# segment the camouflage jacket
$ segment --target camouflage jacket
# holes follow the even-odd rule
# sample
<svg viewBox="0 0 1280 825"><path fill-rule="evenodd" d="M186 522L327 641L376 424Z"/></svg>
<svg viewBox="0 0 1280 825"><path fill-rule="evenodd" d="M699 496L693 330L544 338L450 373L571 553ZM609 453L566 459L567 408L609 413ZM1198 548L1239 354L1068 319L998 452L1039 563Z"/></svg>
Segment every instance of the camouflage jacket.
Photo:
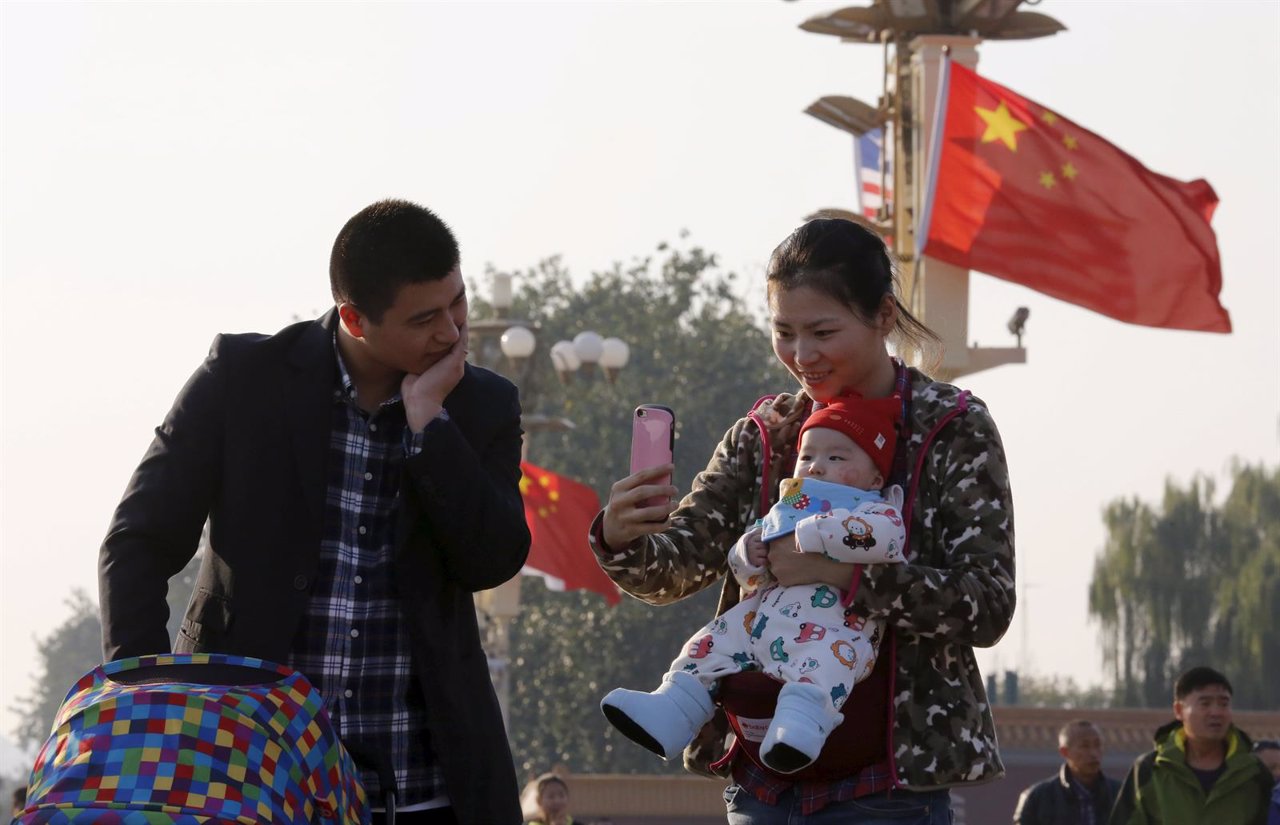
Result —
<svg viewBox="0 0 1280 825"><path fill-rule="evenodd" d="M1003 773L993 720L972 648L995 645L1010 625L1015 603L1013 525L1010 488L1001 438L983 403L969 395L966 410L939 430L925 454L911 514L908 565L867 565L851 603L857 610L891 627L896 667L893 682L893 767L898 785L922 790L998 779ZM675 602L724 578L718 614L740 601L739 586L727 572L727 555L734 541L760 516L764 442L760 424L768 431L769 505L773 503L811 404L805 395L780 394L754 411L760 423L744 417L729 430L675 512L667 531L640 539L618 553L604 546L595 529L590 542L605 572L626 592L653 605ZM948 412L957 408L960 390L913 370L907 463L909 487L926 436ZM687 769L709 775L709 765L723 753L728 726L719 713L684 754Z"/></svg>

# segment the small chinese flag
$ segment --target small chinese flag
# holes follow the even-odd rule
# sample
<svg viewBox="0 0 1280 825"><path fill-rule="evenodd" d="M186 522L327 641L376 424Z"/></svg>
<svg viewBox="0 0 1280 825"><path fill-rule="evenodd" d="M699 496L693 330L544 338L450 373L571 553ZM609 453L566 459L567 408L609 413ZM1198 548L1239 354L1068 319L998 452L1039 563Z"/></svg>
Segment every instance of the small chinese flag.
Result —
<svg viewBox="0 0 1280 825"><path fill-rule="evenodd" d="M1187 330L1231 332L1230 319L1218 300L1222 269L1210 220L1219 200L1207 181L1182 182L1153 172L1113 145L1058 114L947 60L938 119L942 132L935 132L929 196L924 212L924 254L945 262L984 272L1128 323Z"/></svg>
<svg viewBox="0 0 1280 825"><path fill-rule="evenodd" d="M543 577L548 588L555 590L587 589L601 594L611 606L620 602L619 591L599 566L590 548L587 538L593 520L600 508L598 496L591 488L565 477L523 461L521 467L523 474L520 484L526 519L533 540L523 573Z"/></svg>

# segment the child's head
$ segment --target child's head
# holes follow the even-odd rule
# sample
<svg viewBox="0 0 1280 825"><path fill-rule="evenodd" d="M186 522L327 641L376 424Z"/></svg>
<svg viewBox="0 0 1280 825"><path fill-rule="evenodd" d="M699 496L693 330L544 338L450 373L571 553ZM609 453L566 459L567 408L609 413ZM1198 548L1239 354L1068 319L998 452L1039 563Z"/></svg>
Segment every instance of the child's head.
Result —
<svg viewBox="0 0 1280 825"><path fill-rule="evenodd" d="M895 426L901 407L901 396L895 395L885 399L864 399L859 396L845 396L834 399L827 405L813 413L802 427L798 460L794 475L798 478L810 477L867 490L878 490L884 487L891 471L897 436Z"/></svg>
<svg viewBox="0 0 1280 825"><path fill-rule="evenodd" d="M537 804L542 814L548 817L558 816L564 813L568 807L568 790L566 781L555 773L547 773L540 776L535 780L537 791Z"/></svg>

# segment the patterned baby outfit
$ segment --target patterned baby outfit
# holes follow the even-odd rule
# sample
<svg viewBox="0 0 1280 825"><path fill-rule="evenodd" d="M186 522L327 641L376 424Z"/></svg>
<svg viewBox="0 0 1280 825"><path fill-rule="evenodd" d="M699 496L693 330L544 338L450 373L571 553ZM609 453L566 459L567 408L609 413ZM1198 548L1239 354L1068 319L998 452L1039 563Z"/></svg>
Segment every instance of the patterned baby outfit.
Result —
<svg viewBox="0 0 1280 825"><path fill-rule="evenodd" d="M366 797L353 764L330 725L319 694L301 673L260 659L217 654L168 654L121 659L98 667L77 681L60 707L50 736L38 754L30 779L26 806L16 823L99 823L185 825L196 823L324 823L366 825L370 820ZM226 685L198 683L181 677L165 678L164 668L171 665L247 668L262 674L260 683ZM143 669L160 675L131 682L129 674Z"/></svg>
<svg viewBox="0 0 1280 825"><path fill-rule="evenodd" d="M764 568L747 563L746 546L750 531L736 542L729 555L729 567L745 593L743 600L694 634L670 670L692 672L710 690L721 677L746 670L760 670L783 681L809 682L822 687L834 710L839 711L853 686L867 676L874 665L883 631L881 621L868 621L842 605L840 591L824 583L780 587ZM759 527L768 541L795 530L797 550L815 552L841 562L868 563L903 563L904 529L900 513L902 489L891 487L888 500L873 492L808 478L783 480L779 500Z"/></svg>

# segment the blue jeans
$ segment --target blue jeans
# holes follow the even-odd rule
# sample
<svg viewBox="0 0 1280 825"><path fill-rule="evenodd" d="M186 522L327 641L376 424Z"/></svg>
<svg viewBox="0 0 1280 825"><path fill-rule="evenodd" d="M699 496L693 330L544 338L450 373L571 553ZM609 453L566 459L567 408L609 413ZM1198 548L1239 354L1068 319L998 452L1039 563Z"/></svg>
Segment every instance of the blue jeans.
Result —
<svg viewBox="0 0 1280 825"><path fill-rule="evenodd" d="M792 790L785 791L774 806L767 805L736 784L732 784L724 791L728 825L952 825L949 789L921 792L895 790L874 794L843 802L834 802L809 815L802 814L800 802Z"/></svg>

